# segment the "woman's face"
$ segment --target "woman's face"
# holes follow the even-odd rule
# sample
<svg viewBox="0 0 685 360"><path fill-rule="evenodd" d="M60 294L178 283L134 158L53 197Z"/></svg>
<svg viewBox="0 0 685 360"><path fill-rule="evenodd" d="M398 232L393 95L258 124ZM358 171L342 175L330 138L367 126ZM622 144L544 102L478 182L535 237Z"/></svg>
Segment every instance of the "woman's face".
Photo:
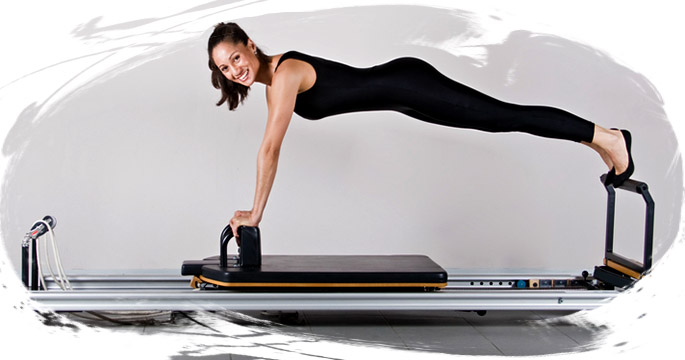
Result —
<svg viewBox="0 0 685 360"><path fill-rule="evenodd" d="M260 63L255 54L256 47L252 41L248 40L247 46L241 43L235 44L231 42L227 41L222 42L215 46L212 52L212 59L217 67L228 80L235 82L248 87L253 84L258 73Z"/></svg>

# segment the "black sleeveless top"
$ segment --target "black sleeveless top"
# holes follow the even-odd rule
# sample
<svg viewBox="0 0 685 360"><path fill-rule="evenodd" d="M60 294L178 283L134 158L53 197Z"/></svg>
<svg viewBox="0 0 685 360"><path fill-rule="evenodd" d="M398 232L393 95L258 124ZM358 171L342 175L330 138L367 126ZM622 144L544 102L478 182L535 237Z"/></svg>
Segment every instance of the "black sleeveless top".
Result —
<svg viewBox="0 0 685 360"><path fill-rule="evenodd" d="M281 56L276 68L284 61L288 59L294 59L306 62L312 66L316 73L316 80L314 85L309 89L297 95L294 112L306 119L315 120L333 115L358 111L381 110L396 110L394 106L387 101L385 93L389 89L397 86L396 78L392 84L388 83L388 76L382 76L388 66L399 59L380 65L369 68L355 68L344 64L329 60L304 54L296 51L288 51Z"/></svg>

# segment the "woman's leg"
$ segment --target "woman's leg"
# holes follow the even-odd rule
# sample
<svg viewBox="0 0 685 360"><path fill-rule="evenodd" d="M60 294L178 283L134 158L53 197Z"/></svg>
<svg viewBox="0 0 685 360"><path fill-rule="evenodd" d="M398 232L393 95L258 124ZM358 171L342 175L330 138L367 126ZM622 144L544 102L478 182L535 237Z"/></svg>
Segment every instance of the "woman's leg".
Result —
<svg viewBox="0 0 685 360"><path fill-rule="evenodd" d="M571 141L592 143L595 129L594 124L567 111L547 106L513 104L501 101L448 78L424 61L412 58L400 58L376 68L379 93L381 89L387 101L395 101L390 105L397 110L425 121L455 127L475 129L491 132L522 132L544 137L571 140Z"/></svg>
<svg viewBox="0 0 685 360"><path fill-rule="evenodd" d="M607 130L569 112L556 108L545 106L512 104L498 100L448 78L424 61L411 58L402 58L378 67L387 99L395 99L394 109L402 113L429 122L454 127L470 128L491 132L522 132L544 137L562 139L583 143L597 152L609 169L615 168L615 174L622 174L628 167L628 153L623 135L620 130Z"/></svg>

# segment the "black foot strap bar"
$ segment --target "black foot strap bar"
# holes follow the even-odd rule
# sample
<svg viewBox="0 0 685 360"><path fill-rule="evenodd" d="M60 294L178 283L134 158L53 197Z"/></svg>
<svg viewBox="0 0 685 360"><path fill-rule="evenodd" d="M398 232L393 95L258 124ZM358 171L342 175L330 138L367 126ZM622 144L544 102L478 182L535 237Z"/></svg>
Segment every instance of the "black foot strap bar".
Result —
<svg viewBox="0 0 685 360"><path fill-rule="evenodd" d="M613 286L624 287L630 285L636 280L640 279L652 266L653 237L654 223L655 203L649 192L647 184L643 182L629 179L622 185L616 189L611 185L604 185L608 195L607 206L607 214L605 248L604 266L595 268L594 277L601 281ZM618 189L642 195L646 207L644 241L643 256L642 262L637 261L615 253L613 249L614 245L615 210L616 204L616 190L620 190ZM606 175L606 173L599 178L603 185Z"/></svg>

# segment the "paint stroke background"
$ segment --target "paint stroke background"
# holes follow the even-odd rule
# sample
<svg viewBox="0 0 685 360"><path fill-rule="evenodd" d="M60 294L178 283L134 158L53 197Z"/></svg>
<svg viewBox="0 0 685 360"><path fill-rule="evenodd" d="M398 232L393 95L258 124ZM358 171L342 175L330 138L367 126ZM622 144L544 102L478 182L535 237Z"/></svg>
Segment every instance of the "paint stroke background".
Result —
<svg viewBox="0 0 685 360"><path fill-rule="evenodd" d="M76 53L63 59L64 45L26 60L49 62L6 88L7 103L17 106L8 118L17 118L4 140L3 151L9 162L3 179L2 228L8 253L16 254L27 223L48 213L58 217L60 242L66 250L63 260L68 271L176 269L182 260L200 258L215 253L216 235L234 210L251 206L254 185L255 155L264 130L265 104L262 85L256 85L247 103L234 114L212 105L218 96L207 80L205 41L212 24L227 18L235 18L272 54L294 49L364 67L402 55L424 58L448 75L498 97L515 102L554 104L606 125L632 129L635 134L636 177L648 181L657 204L655 258L659 259L674 240L682 201L676 142L658 93L647 78L598 49L503 12L402 5L334 8L291 8L292 12L262 11L268 3L230 1L147 16L132 14L123 19L90 15L64 34ZM265 254L423 254L458 272L522 271L579 274L601 261L604 229L605 190L598 184L598 175L606 171L598 156L576 144L516 134L495 134L434 126L391 112L366 112L315 121L294 118L286 138L274 189L261 227ZM628 196L619 207L617 250L638 259L643 208L637 196ZM16 256L10 259L18 271Z"/></svg>
<svg viewBox="0 0 685 360"><path fill-rule="evenodd" d="M218 95L207 80L205 41L212 24L233 17L272 54L294 49L365 67L400 55L424 58L450 76L500 98L516 102L554 104L602 124L634 130L637 177L649 182L657 203L655 258L659 259L674 240L682 201L676 141L657 92L647 78L598 49L503 12L402 5L334 8L291 8L292 12L266 11L267 3L230 1L148 15L131 14L122 19L90 15L64 32L75 53L70 55L53 44L28 60L48 63L4 89L7 102L17 107L6 118L16 118L3 142L3 152L9 162L3 181L2 228L8 253L16 254L27 223L48 213L58 217L60 242L66 250L63 260L68 271L176 269L182 260L201 258L216 252L216 235L234 210L251 206L254 185L255 155L264 130L265 105L262 85L257 85L244 107L234 113L212 106ZM305 121L295 116L286 138L278 175L261 228L265 254L426 254L446 268L481 272L506 271L579 274L600 262L603 247L605 192L596 180L607 169L594 153L576 144L516 134L494 134L429 125L392 112L371 112L344 115L321 121ZM642 212L638 196L627 196L633 206L619 206L617 250L639 259Z"/></svg>
<svg viewBox="0 0 685 360"><path fill-rule="evenodd" d="M306 11L322 5L291 3L251 2L214 2L188 11L187 5L166 2L162 5L156 3L148 8L137 6L133 17L130 10L118 4L110 8L75 2L70 8L80 10L70 13L74 20L69 21L67 15L56 22L53 17L41 15L58 13L66 4L46 4L3 11L4 16L13 15L4 22L10 31L3 27L3 34L19 33L15 37L7 38L6 48L27 56L4 57L0 82L3 119L18 119L29 123L46 116L45 110L57 112L60 98L79 88L80 80L94 78L102 69L108 69L114 79L103 78L115 82L117 75L136 68L153 59L173 59L173 53L164 53L164 45L169 42L183 44L182 39L198 37L207 30L208 25L225 19L219 16L215 21L212 14L229 11L236 16L248 18L272 12L280 13L288 9ZM674 12L658 6L642 9L635 3L609 3L602 9L593 4L591 12L577 3L566 8L536 2L514 6L497 3L479 4L465 3L456 8L437 2L438 7L449 7L460 14L474 14L475 23L488 27L474 43L480 45L502 39L495 21L485 24L487 18L505 18L507 26L501 32L517 27L541 33L549 32L556 35L541 40L570 39L597 49L606 50L613 59L642 74L655 86L665 103L663 107L678 135L683 125L675 120L682 117L682 108L673 102L678 93L679 79L683 78L675 51L661 44L675 44L675 19L669 21ZM676 290L668 287L670 267L677 267L677 261L665 261L682 256L678 247L666 253L670 241L664 241L657 252L663 259L653 276L642 282L631 296L626 296L606 308L580 317L598 322L608 322L617 326L607 340L608 351L620 351L630 347L643 352L655 345L640 339L631 338L631 334L623 331L639 324L641 328L659 329L659 320L672 311L675 300L683 297ZM671 176L654 180L663 184L660 188L677 185L675 196L678 206L677 210L659 207L660 211L680 215L682 177L679 154L660 154L651 148L640 150L656 160L637 164L643 175L657 173ZM418 39L415 44L456 51L466 51L470 48L463 40L451 43L445 39ZM3 258L2 271L4 292L17 285L8 262ZM12 310L6 319L12 324L29 324L30 313ZM673 134L659 122L656 133L663 132L663 148L673 146ZM42 84L65 84L63 88L39 87L28 74L39 71ZM30 139L34 136L29 125L17 136L16 130L9 139ZM46 39L39 50L22 42L38 38ZM216 98L212 90L204 94L188 94L188 98ZM646 339L655 343L668 344L668 335ZM482 53L475 45L467 58L478 60ZM629 306L634 302L641 304L652 302L654 310ZM52 31L47 33L42 27L36 27L41 21L49 21ZM14 124L3 120L3 134L8 133ZM36 176L60 176L58 169L42 175L35 169ZM478 146L482 138L468 140L468 146ZM678 230L679 217L666 223ZM674 239L675 231L662 234L662 238ZM39 103L48 100L40 106L27 106L33 98ZM106 50L98 57L92 55L94 49ZM172 76L183 76L187 68L183 63L182 70ZM45 68L59 63L59 72ZM5 141L3 150L18 145ZM642 104L647 108L662 110L651 103ZM628 345L615 348L610 347L627 340ZM213 144L202 144L210 154ZM604 31L607 24L618 31ZM339 48L326 53L334 57L335 51L343 51ZM635 26L635 19L640 19L643 26ZM606 94L607 99L615 99L616 94ZM573 160L580 162L588 160L590 156ZM514 36L526 36L526 32L517 32ZM111 112L121 112L125 109L112 108ZM56 337L70 339L69 335L62 334ZM147 346L151 354L155 354L154 347ZM10 302L10 306L15 306L21 299ZM203 24L198 15L207 16ZM148 343L162 340L144 339ZM523 80L512 78L512 84ZM638 88L650 90L641 83ZM520 146L526 139L521 144L514 142L509 146ZM97 21L97 15L107 15ZM197 68L204 68L205 64L197 64ZM3 203L6 198L5 188L3 192ZM577 26L580 18L584 26ZM97 141L97 132L91 137ZM42 328L38 331L56 331ZM9 156L2 161L12 161ZM138 154L130 154L130 160ZM279 50L266 49L271 53ZM647 95L646 100L655 100ZM57 141L48 137L46 141ZM190 41L189 47L196 45ZM379 61L370 57L369 61ZM4 232L6 224L1 224ZM14 165L5 163L5 167Z"/></svg>

